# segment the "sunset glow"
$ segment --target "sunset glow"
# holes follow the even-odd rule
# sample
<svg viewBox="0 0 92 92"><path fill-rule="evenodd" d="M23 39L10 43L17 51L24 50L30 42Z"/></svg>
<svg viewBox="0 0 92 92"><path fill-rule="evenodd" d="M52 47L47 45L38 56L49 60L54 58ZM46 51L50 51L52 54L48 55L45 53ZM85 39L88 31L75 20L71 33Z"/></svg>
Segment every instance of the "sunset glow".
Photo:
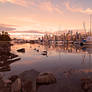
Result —
<svg viewBox="0 0 92 92"><path fill-rule="evenodd" d="M13 27L11 28L16 28L17 31L21 31L36 30L45 31L49 32L51 29L52 33L54 31L66 29L83 29L83 25L82 25L85 20L86 26L87 31L89 28L89 15L92 14L92 5L91 7L92 1L90 0L0 0L0 25L4 24L4 26Z"/></svg>

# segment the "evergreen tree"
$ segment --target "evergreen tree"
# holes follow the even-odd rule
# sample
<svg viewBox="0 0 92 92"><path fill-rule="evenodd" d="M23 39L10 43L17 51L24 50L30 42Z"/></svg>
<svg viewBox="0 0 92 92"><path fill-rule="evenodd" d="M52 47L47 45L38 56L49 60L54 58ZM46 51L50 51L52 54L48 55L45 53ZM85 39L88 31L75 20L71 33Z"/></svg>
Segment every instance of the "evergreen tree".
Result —
<svg viewBox="0 0 92 92"><path fill-rule="evenodd" d="M8 32L1 31L3 32L0 34L0 41L10 41L11 39L8 33Z"/></svg>

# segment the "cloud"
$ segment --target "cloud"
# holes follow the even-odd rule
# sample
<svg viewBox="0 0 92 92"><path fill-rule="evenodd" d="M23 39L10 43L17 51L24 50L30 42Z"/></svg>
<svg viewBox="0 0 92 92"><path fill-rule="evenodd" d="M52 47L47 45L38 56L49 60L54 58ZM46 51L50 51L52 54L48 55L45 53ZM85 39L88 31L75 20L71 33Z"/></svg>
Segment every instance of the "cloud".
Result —
<svg viewBox="0 0 92 92"><path fill-rule="evenodd" d="M56 5L55 5L50 1L42 1L44 2L39 1L35 2L35 0L0 0L1 3L8 3L6 2L13 4L14 4L25 7L34 6L36 7L34 8L38 8L38 9L47 11L51 12L55 12L61 14L63 14L63 10L62 12L61 9Z"/></svg>
<svg viewBox="0 0 92 92"><path fill-rule="evenodd" d="M12 25L0 24L0 31L10 31L15 30L17 29L9 26L14 26Z"/></svg>
<svg viewBox="0 0 92 92"><path fill-rule="evenodd" d="M88 14L92 14L92 9L90 8L85 9L81 8L77 8L71 7L69 2L65 2L65 5L68 10L72 12L78 12Z"/></svg>
<svg viewBox="0 0 92 92"><path fill-rule="evenodd" d="M39 7L42 11L43 10L56 13L61 14L63 14L63 11L57 6L59 5L55 5L49 1L45 2L42 2L38 5L38 9Z"/></svg>
<svg viewBox="0 0 92 92"><path fill-rule="evenodd" d="M28 2L25 0L0 0L1 3L6 3L6 2L18 5L23 6L25 7L29 5L29 2ZM33 5L33 2L30 2L31 5L32 3Z"/></svg>

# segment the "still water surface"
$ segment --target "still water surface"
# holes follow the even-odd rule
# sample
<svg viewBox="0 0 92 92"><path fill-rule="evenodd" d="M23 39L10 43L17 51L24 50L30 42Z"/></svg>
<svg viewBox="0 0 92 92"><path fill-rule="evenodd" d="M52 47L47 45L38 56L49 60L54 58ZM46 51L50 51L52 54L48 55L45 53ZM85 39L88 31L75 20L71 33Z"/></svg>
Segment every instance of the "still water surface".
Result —
<svg viewBox="0 0 92 92"><path fill-rule="evenodd" d="M4 72L3 75L9 77L11 75L18 74L22 72L27 70L34 69L40 72L53 72L57 79L57 83L52 85L44 86L39 87L38 92L52 92L50 91L57 92L83 92L83 90L81 88L81 79L84 78L91 78L92 80L92 63L91 56L92 48L87 48L89 47L82 48L78 46L79 47L71 46L54 46L56 45L51 46L47 46L36 44L16 44L11 47L11 52L18 55L22 59L19 61L17 61L13 63L10 65L11 69L11 71ZM16 50L21 48L25 48L25 53L18 53ZM44 51L44 50L48 51L48 52L47 56L45 56L41 55L42 51ZM39 49L39 52L35 51L34 48ZM90 88L89 92L91 92L92 91Z"/></svg>

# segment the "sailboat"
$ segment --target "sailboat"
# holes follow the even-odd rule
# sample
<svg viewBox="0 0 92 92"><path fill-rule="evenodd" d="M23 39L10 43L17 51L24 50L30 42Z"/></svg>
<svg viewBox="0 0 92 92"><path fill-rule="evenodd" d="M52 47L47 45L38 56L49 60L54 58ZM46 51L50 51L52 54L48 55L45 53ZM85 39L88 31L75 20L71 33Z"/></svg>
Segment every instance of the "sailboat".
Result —
<svg viewBox="0 0 92 92"><path fill-rule="evenodd" d="M92 41L91 28L91 14L90 17L90 35L84 40L79 44L81 45L92 45Z"/></svg>

